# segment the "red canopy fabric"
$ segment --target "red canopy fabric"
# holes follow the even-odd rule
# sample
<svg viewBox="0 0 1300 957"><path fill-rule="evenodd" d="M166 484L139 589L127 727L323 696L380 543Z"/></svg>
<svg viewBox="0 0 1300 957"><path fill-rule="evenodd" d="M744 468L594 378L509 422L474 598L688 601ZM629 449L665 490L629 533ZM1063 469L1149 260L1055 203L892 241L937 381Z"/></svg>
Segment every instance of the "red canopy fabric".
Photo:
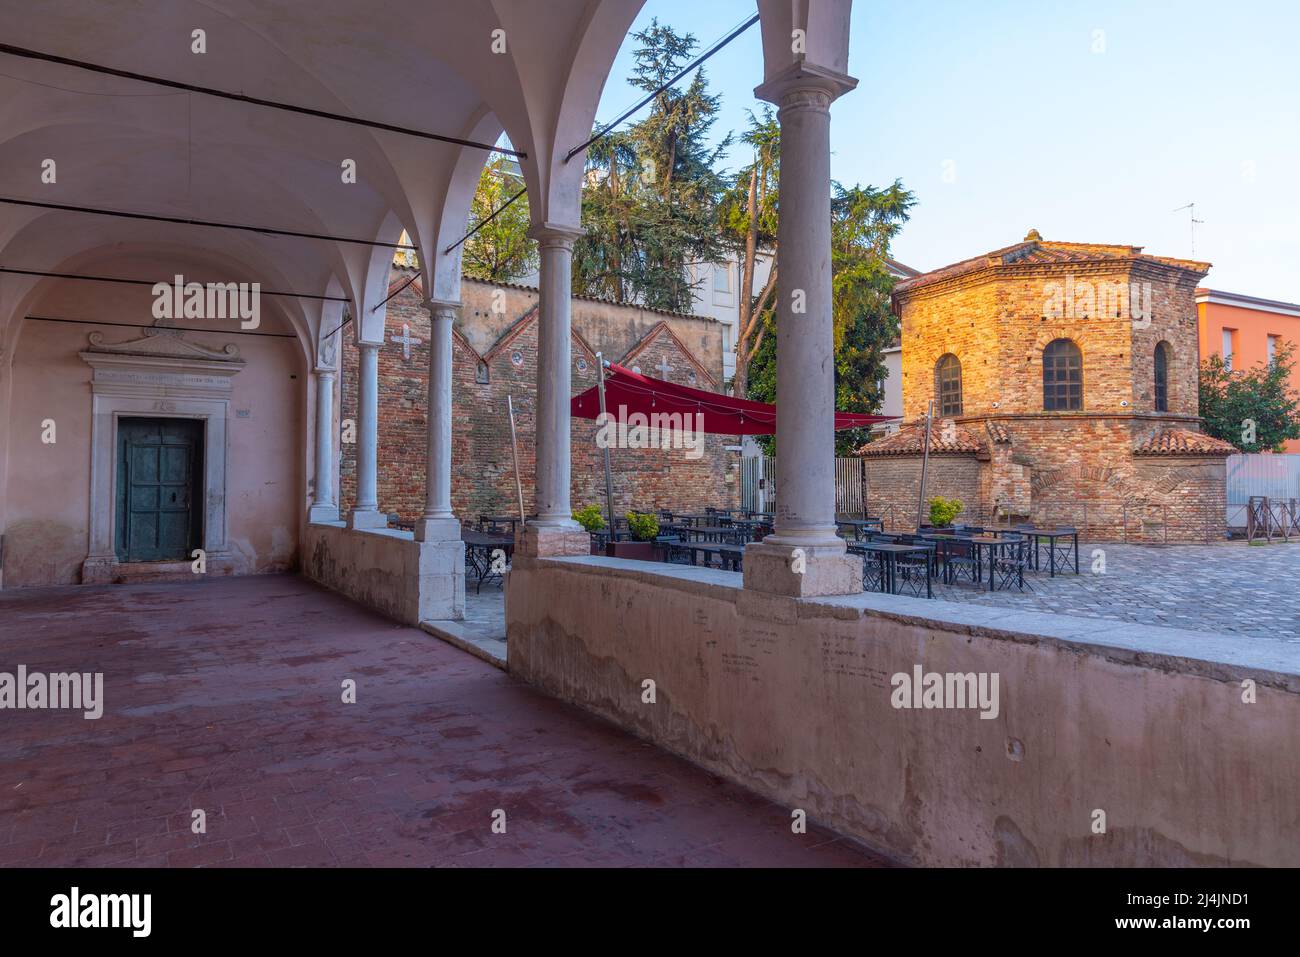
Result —
<svg viewBox="0 0 1300 957"><path fill-rule="evenodd" d="M607 413L620 417L620 407L624 408L627 415L638 413L648 416L659 414L690 416L689 420L682 420L685 428L695 429L695 413L702 413L705 434L758 435L774 434L776 430L776 406L679 385L645 376L617 364L611 364L605 383ZM571 399L571 416L596 420L600 412L598 387L594 386ZM853 413L835 412L835 430L863 427L885 421L891 421L893 417Z"/></svg>

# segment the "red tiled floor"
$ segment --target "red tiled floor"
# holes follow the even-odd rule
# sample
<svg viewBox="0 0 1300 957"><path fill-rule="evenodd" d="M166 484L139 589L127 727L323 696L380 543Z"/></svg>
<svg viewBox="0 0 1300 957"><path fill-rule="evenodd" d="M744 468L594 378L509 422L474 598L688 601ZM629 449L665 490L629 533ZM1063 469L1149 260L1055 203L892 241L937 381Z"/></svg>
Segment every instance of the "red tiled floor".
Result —
<svg viewBox="0 0 1300 957"><path fill-rule="evenodd" d="M792 835L789 812L525 686L489 665L416 629L401 627L296 577L216 579L194 583L0 591L0 670L104 672L105 711L101 720L84 720L80 712L5 711L0 727L0 866L646 866L873 866L883 862L827 832ZM206 834L190 831L194 808L206 811ZM357 683L357 704L341 702L342 681ZM492 833L492 814L506 813L506 834Z"/></svg>

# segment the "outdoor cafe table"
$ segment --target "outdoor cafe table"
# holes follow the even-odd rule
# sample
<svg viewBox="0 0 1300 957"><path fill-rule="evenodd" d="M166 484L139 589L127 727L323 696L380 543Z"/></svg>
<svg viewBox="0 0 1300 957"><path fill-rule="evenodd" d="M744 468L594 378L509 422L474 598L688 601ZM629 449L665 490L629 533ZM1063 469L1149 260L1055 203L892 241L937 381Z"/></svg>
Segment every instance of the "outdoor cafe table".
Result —
<svg viewBox="0 0 1300 957"><path fill-rule="evenodd" d="M925 555L926 581L926 598L933 598L932 587L932 565L930 557L935 548L924 545L909 545L879 542L852 543L847 547L850 553L862 555L865 559L869 556L874 556L881 564L881 590L895 595L897 584L896 564L899 556L906 555Z"/></svg>
<svg viewBox="0 0 1300 957"><path fill-rule="evenodd" d="M729 538L743 531L730 526L708 525L675 525L670 526L674 531L699 541L721 541L725 538Z"/></svg>
<svg viewBox="0 0 1300 957"><path fill-rule="evenodd" d="M731 527L747 532L752 540L758 540L766 533L770 533L773 524L770 520L754 519L736 519L731 520Z"/></svg>
<svg viewBox="0 0 1300 957"><path fill-rule="evenodd" d="M674 519L675 523L692 525L701 524L716 525L720 517L716 514L712 513L674 513Z"/></svg>
<svg viewBox="0 0 1300 957"><path fill-rule="evenodd" d="M701 542L678 541L664 543L665 556L670 560L675 552L687 552L690 556L690 564L694 566L699 564L698 557L703 554L705 566L711 556L717 555L724 570L740 571L742 567L743 551L742 547Z"/></svg>
<svg viewBox="0 0 1300 957"><path fill-rule="evenodd" d="M510 529L510 535L513 537L520 520L517 516L500 516L480 515L478 521L480 525L504 526L508 525Z"/></svg>
<svg viewBox="0 0 1300 957"><path fill-rule="evenodd" d="M473 571L476 578L476 593L481 592L482 583L489 577L500 577L500 572L492 571L494 552L500 549L509 563L515 542L512 537L481 532L462 526L461 538L465 545L467 562Z"/></svg>
<svg viewBox="0 0 1300 957"><path fill-rule="evenodd" d="M994 555L997 550L1020 545L1023 539L1017 537L1002 537L998 535L988 534L969 536L960 536L948 533L927 533L922 535L922 539L946 544L950 543L971 544L975 549L977 581L983 584L984 552L988 551L989 587L990 592L996 590L996 576L994 572Z"/></svg>
<svg viewBox="0 0 1300 957"><path fill-rule="evenodd" d="M836 527L851 527L854 531L855 539L860 539L863 532L872 531L883 532L883 518L864 518L862 519L836 519Z"/></svg>
<svg viewBox="0 0 1300 957"><path fill-rule="evenodd" d="M1033 538L1032 556L1034 568L1040 567L1039 552L1042 539L1046 539L1049 547L1049 577L1056 577L1058 550L1065 569L1072 570L1075 574L1079 574L1078 539L1077 529L1072 527L1038 528L1026 526L1012 530L1019 533ZM1058 544L1058 539L1070 539L1071 541Z"/></svg>

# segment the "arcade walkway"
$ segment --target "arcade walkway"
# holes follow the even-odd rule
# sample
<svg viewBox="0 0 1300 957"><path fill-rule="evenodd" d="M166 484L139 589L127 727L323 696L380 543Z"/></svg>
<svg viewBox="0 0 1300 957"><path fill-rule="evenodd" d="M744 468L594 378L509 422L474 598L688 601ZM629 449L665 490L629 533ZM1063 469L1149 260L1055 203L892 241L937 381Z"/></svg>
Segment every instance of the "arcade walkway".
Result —
<svg viewBox="0 0 1300 957"><path fill-rule="evenodd" d="M870 866L884 863L825 831L791 834L790 813L576 710L541 696L490 665L415 629L397 626L295 576L217 579L193 584L79 587L0 591L0 672L104 671L104 715L97 722L68 711L5 711L0 726L0 866L584 866ZM207 834L191 834L193 808L206 811ZM356 681L356 704L341 703L344 679ZM506 813L506 834L492 833L492 813Z"/></svg>

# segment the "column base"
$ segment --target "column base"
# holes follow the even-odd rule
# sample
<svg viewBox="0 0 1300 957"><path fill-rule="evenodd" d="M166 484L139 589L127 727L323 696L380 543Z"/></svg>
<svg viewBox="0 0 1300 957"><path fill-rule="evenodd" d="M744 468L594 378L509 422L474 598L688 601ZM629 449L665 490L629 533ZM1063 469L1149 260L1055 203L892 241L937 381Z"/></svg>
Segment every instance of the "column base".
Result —
<svg viewBox="0 0 1300 957"><path fill-rule="evenodd" d="M415 540L421 542L456 542L461 540L461 523L456 517L448 518L422 518L415 523L414 532Z"/></svg>
<svg viewBox="0 0 1300 957"><path fill-rule="evenodd" d="M314 523L337 523L340 519L339 509L337 505L311 505L309 512L309 522Z"/></svg>
<svg viewBox="0 0 1300 957"><path fill-rule="evenodd" d="M819 597L856 594L862 591L862 559L846 553L843 543L819 545L798 545L770 544L766 542L747 544L744 554L743 571L745 588L764 593L795 597Z"/></svg>
<svg viewBox="0 0 1300 957"><path fill-rule="evenodd" d="M591 555L590 535L575 523L570 526L548 526L526 525L518 538L516 548L517 554L526 558L534 558Z"/></svg>
<svg viewBox="0 0 1300 957"><path fill-rule="evenodd" d="M347 520L347 527L356 530L383 528L387 527L388 521L387 515L375 509L354 509L349 512Z"/></svg>

